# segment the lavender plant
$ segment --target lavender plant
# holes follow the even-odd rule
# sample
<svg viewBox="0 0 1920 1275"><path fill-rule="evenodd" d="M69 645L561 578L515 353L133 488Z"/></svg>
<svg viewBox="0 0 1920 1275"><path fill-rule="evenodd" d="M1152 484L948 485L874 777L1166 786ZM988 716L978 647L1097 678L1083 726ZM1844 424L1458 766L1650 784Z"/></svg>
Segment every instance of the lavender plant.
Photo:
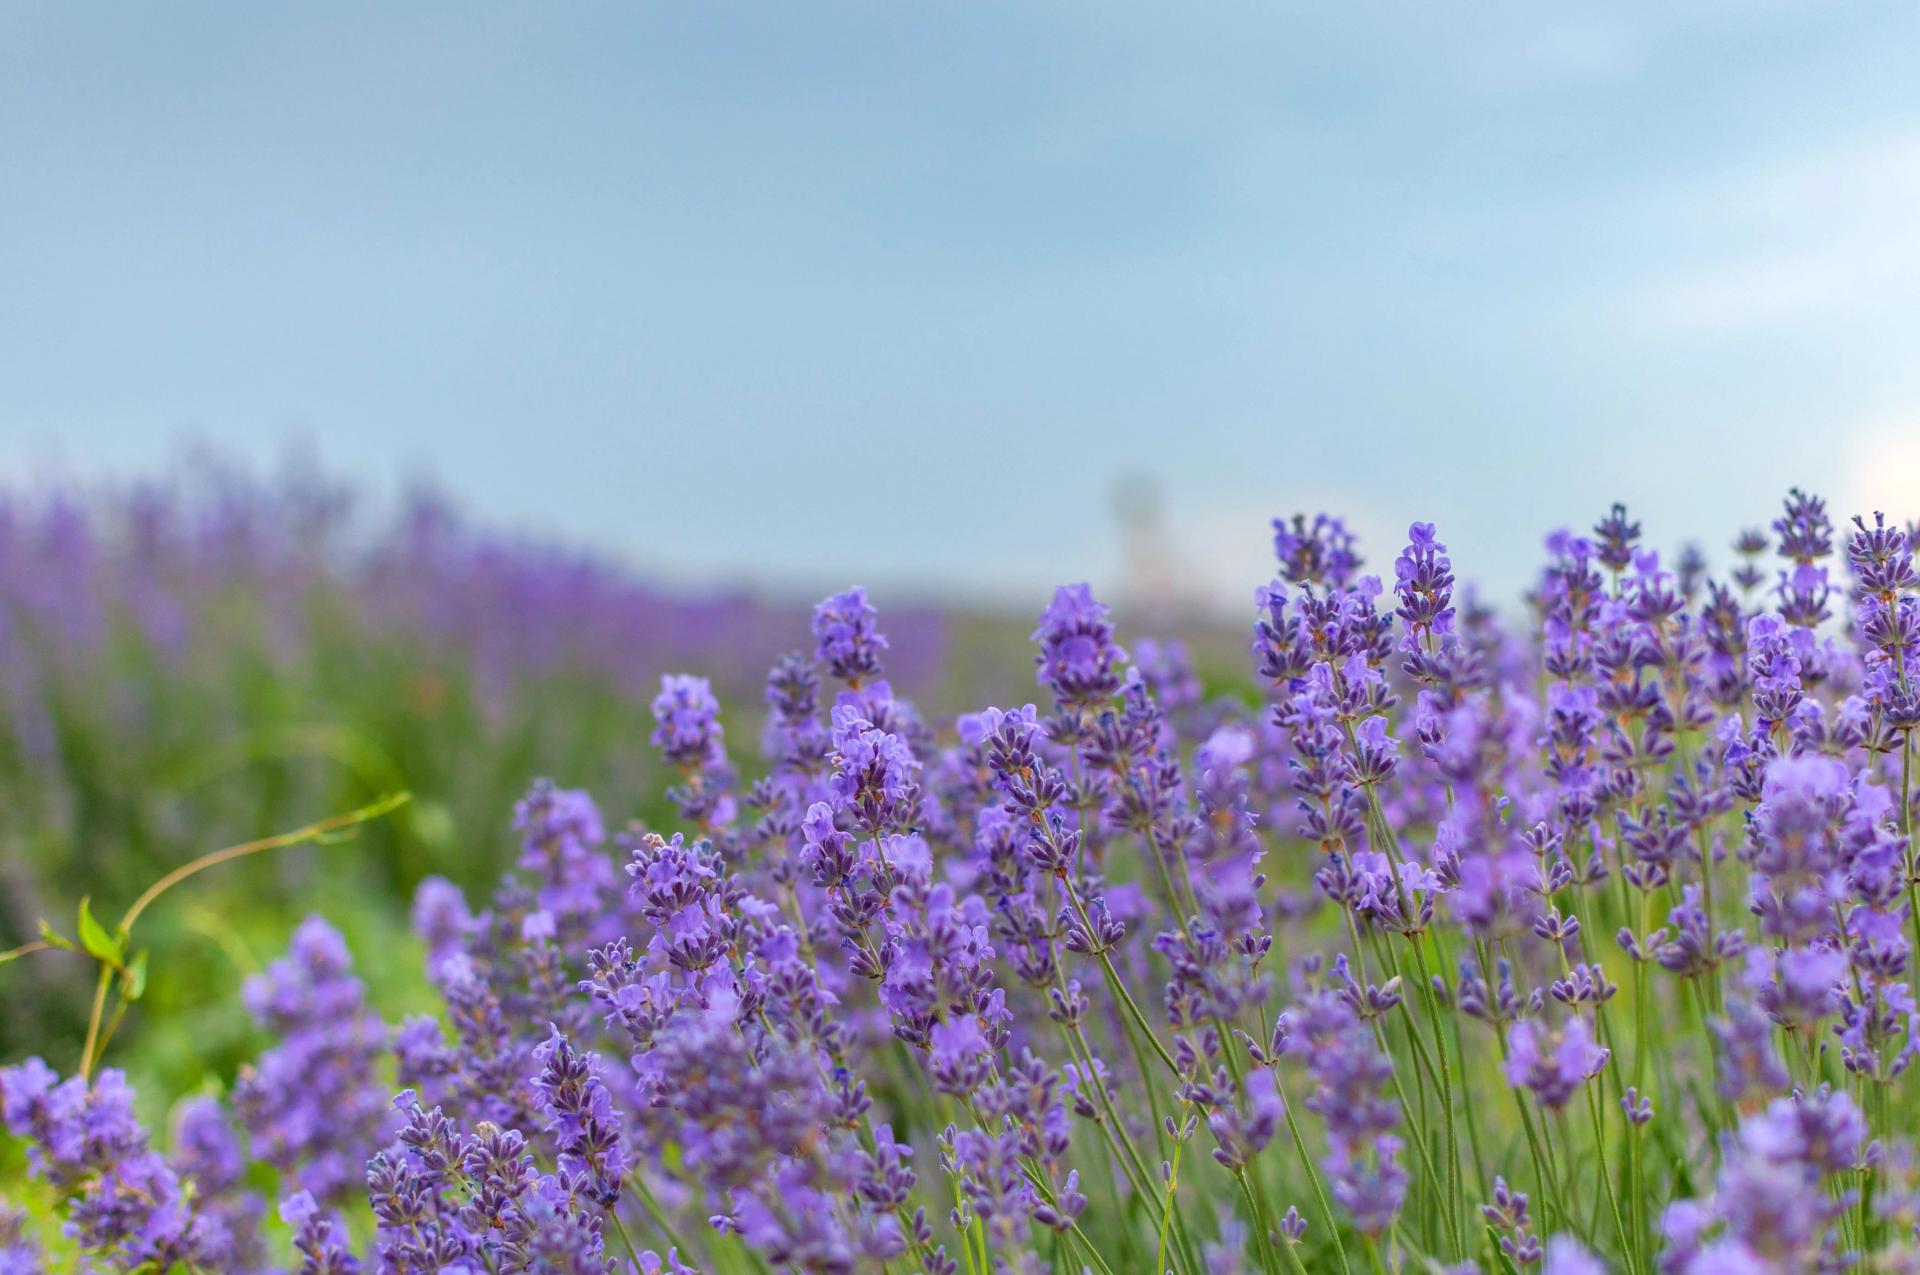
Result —
<svg viewBox="0 0 1920 1275"><path fill-rule="evenodd" d="M422 885L414 912L442 1013L386 1027L373 1013L337 934L311 919L247 996L274 1043L219 1102L201 1095L179 1111L170 1150L155 1149L93 1032L72 1076L34 1058L0 1071L0 1116L25 1149L35 1213L0 1212L0 1266L37 1271L45 1243L107 1270L1024 1272L1545 1271L1551 1275L1920 1270L1920 1204L1913 1139L1920 885L1911 839L1920 605L1914 533L1875 519L1836 529L1820 500L1795 491L1768 535L1742 532L1725 581L1691 553L1669 572L1620 505L1584 535L1555 532L1523 623L1463 602L1437 529L1416 523L1383 583L1335 517L1276 522L1277 579L1259 590L1251 650L1266 702L1206 696L1175 641L1119 641L1108 611L1084 585L1059 589L1034 631L1036 700L935 722L892 688L878 612L857 588L819 604L810 649L780 659L767 676L760 778L744 783L712 686L694 675L661 679L651 740L675 780L671 820L610 826L587 793L538 783L517 808L524 855L483 902L438 879ZM126 937L82 917L80 941L135 1001Z"/></svg>

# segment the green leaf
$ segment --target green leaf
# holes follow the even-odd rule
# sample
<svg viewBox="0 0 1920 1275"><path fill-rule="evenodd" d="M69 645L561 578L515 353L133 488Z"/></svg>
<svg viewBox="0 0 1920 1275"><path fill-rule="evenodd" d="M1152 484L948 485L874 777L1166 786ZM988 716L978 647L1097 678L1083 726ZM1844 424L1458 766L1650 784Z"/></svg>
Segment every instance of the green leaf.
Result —
<svg viewBox="0 0 1920 1275"><path fill-rule="evenodd" d="M76 950L76 945L53 929L49 923L43 918L38 921L39 933L42 939L54 947L66 950Z"/></svg>
<svg viewBox="0 0 1920 1275"><path fill-rule="evenodd" d="M126 968L123 984L123 996L129 1002L136 1002L140 1000L147 985L148 967L148 950L144 948L137 952Z"/></svg>
<svg viewBox="0 0 1920 1275"><path fill-rule="evenodd" d="M81 943L87 952L104 962L119 968L124 965L124 954L120 943L92 916L88 897L83 897L78 908L78 933Z"/></svg>

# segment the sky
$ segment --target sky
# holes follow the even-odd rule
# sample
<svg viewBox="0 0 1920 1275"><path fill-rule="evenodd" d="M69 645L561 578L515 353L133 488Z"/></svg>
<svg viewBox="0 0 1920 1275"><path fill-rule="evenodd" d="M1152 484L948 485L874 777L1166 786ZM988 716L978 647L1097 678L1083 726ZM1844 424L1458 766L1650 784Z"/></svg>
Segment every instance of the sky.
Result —
<svg viewBox="0 0 1920 1275"><path fill-rule="evenodd" d="M14 2L0 8L0 477L132 477L155 470L193 439L262 465L300 439L330 468L378 491L424 473L489 522L597 547L668 578L803 590L860 580L880 590L1037 604L1052 583L1090 578L1103 593L1138 588L1143 560L1198 604L1243 610L1271 570L1270 517L1321 508L1348 515L1374 565L1387 567L1410 520L1435 521L1461 575L1510 598L1530 579L1543 533L1627 502L1657 546L1698 539L1716 562L1738 527L1765 523L1793 483L1827 494L1838 511L1920 512L1920 7L1883 3L1516 4L732 3L81 6ZM1126 548L1115 492L1152 493L1151 553Z"/></svg>

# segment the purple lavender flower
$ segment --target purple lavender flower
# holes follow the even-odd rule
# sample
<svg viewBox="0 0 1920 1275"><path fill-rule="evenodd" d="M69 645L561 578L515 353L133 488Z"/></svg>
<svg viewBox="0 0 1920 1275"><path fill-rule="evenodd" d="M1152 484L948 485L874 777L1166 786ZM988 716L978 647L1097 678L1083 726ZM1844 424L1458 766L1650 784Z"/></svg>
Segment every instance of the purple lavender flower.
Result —
<svg viewBox="0 0 1920 1275"><path fill-rule="evenodd" d="M474 924L461 889L443 877L431 876L422 880L416 889L412 909L413 929L427 947L429 971L464 950Z"/></svg>
<svg viewBox="0 0 1920 1275"><path fill-rule="evenodd" d="M201 1263L215 1270L240 1272L268 1270L270 1262L258 1227L265 1214L265 1200L244 1188L245 1157L226 1110L217 1099L202 1097L189 1100L175 1111L172 1164L179 1176L190 1185L194 1207L193 1244Z"/></svg>
<svg viewBox="0 0 1920 1275"><path fill-rule="evenodd" d="M1556 1235L1549 1240L1546 1247L1542 1275L1607 1275L1607 1266L1578 1239L1568 1235Z"/></svg>
<svg viewBox="0 0 1920 1275"><path fill-rule="evenodd" d="M990 1044L976 1015L966 1014L937 1024L931 1028L929 1070L939 1091L961 1097L969 1095L986 1080L992 1063Z"/></svg>
<svg viewBox="0 0 1920 1275"><path fill-rule="evenodd" d="M1733 549L1742 561L1732 574L1733 583L1749 594L1762 583L1764 576L1758 565L1758 561L1770 547L1765 531L1751 528L1741 531L1734 541Z"/></svg>
<svg viewBox="0 0 1920 1275"><path fill-rule="evenodd" d="M598 913L615 880L611 861L598 850L606 835L597 807L585 791L560 789L547 780L538 780L515 808L514 827L524 834L519 866L538 875L540 906L569 923L575 925Z"/></svg>
<svg viewBox="0 0 1920 1275"><path fill-rule="evenodd" d="M1410 543L1395 562L1395 588L1400 604L1396 612L1408 630L1402 643L1404 672L1417 683L1450 689L1454 680L1466 670L1454 630L1455 612L1452 603L1454 579L1445 546L1437 541L1433 524L1415 522L1409 531Z"/></svg>
<svg viewBox="0 0 1920 1275"><path fill-rule="evenodd" d="M1710 1202L1680 1201L1670 1207L1661 1225L1667 1242L1661 1269L1704 1275L1733 1270L1808 1270L1824 1268L1838 1261L1833 1224L1846 1205L1823 1189L1823 1181L1854 1168L1864 1150L1865 1122L1848 1096L1825 1090L1778 1100L1744 1120L1728 1148Z"/></svg>
<svg viewBox="0 0 1920 1275"><path fill-rule="evenodd" d="M1147 637L1132 644L1134 661L1155 700L1170 713L1180 713L1197 707L1203 699L1203 687L1194 669L1187 645L1179 640Z"/></svg>
<svg viewBox="0 0 1920 1275"><path fill-rule="evenodd" d="M1032 637L1040 646L1037 681L1052 691L1064 708L1082 712L1114 696L1121 687L1120 667L1128 656L1113 642L1113 629L1107 619L1108 608L1094 599L1087 583L1057 588Z"/></svg>
<svg viewBox="0 0 1920 1275"><path fill-rule="evenodd" d="M1610 1056L1610 1050L1596 1043L1585 1019L1577 1014L1569 1017L1558 1031L1546 1028L1536 1019L1522 1019L1508 1029L1508 1058L1505 1069L1510 1084L1531 1090L1540 1105L1551 1110L1563 1107L1583 1083L1598 1075Z"/></svg>
<svg viewBox="0 0 1920 1275"><path fill-rule="evenodd" d="M294 1230L293 1245L302 1258L300 1275L357 1275L361 1265L350 1248L343 1224L337 1216L324 1212L309 1191L300 1190L281 1203L279 1212L282 1220Z"/></svg>
<svg viewBox="0 0 1920 1275"><path fill-rule="evenodd" d="M1356 539L1339 518L1320 512L1309 521L1304 514L1296 514L1289 520L1273 519L1274 549L1286 578L1294 584L1324 583L1335 588L1345 588L1363 563L1355 551Z"/></svg>
<svg viewBox="0 0 1920 1275"><path fill-rule="evenodd" d="M210 1256L197 1245L202 1237L218 1242L222 1238L197 1225L191 1196L171 1166L152 1148L133 1114L133 1094L120 1070L105 1069L90 1083L78 1075L63 1081L37 1057L0 1071L0 1116L10 1133L29 1141L29 1170L58 1189L67 1199L67 1232L88 1256L129 1271L150 1264L157 1269Z"/></svg>
<svg viewBox="0 0 1920 1275"><path fill-rule="evenodd" d="M548 1041L534 1051L534 1059L543 1069L533 1080L549 1120L547 1131L559 1151L562 1169L579 1176L587 1185L586 1196L604 1208L611 1208L619 1196L629 1163L611 1093L598 1077L595 1057L577 1052L556 1027Z"/></svg>
<svg viewBox="0 0 1920 1275"><path fill-rule="evenodd" d="M1776 1094L1788 1086L1791 1078L1777 1055L1770 1021L1748 1002L1737 998L1729 998L1726 1018L1713 1021L1713 1030L1719 1047L1716 1059L1718 1093L1728 1101L1746 1101L1752 1094Z"/></svg>
<svg viewBox="0 0 1920 1275"><path fill-rule="evenodd" d="M651 738L669 764L689 770L701 769L724 762L723 731L719 722L719 705L706 678L680 674L662 675L659 694L652 703L652 710L658 724Z"/></svg>
<svg viewBox="0 0 1920 1275"><path fill-rule="evenodd" d="M889 647L888 640L876 629L877 610L869 603L864 589L857 587L825 599L814 608L812 630L816 643L816 657L827 665L834 677L855 687L880 675L882 668L880 653Z"/></svg>
<svg viewBox="0 0 1920 1275"><path fill-rule="evenodd" d="M365 1005L363 984L351 974L351 959L341 935L314 916L295 929L288 954L247 982L243 995L256 1020L279 1042L240 1074L234 1088L234 1106L251 1135L254 1154L288 1174L290 1181L325 1203L346 1201L360 1183L362 1166L391 1129L386 1095L379 1089L378 1064L390 1041L387 1029Z"/></svg>
<svg viewBox="0 0 1920 1275"><path fill-rule="evenodd" d="M870 836L903 829L914 821L918 791L916 775L921 766L904 739L879 727L850 708L837 706L833 714L833 757L835 772L829 785L837 806L852 815Z"/></svg>
<svg viewBox="0 0 1920 1275"><path fill-rule="evenodd" d="M1302 1053L1319 1087L1305 1104L1325 1119L1329 1141L1333 1196L1351 1215L1361 1232L1377 1235L1391 1225L1405 1198L1409 1177L1398 1161L1400 1141L1392 1132L1399 1124L1398 1108L1383 1098L1381 1090L1391 1076L1392 1064L1346 1002L1328 991L1320 991L1303 1006L1290 1047Z"/></svg>

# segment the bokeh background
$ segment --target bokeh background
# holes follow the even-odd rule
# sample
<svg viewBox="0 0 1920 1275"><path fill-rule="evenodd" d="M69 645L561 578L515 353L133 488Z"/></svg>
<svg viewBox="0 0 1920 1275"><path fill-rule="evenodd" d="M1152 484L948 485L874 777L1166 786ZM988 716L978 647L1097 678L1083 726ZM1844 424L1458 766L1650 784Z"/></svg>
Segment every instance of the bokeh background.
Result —
<svg viewBox="0 0 1920 1275"><path fill-rule="evenodd" d="M1240 652L1254 587L1271 576L1270 518L1324 508L1346 516L1379 566L1411 519L1433 520L1490 605L1518 607L1546 533L1626 502L1667 552L1693 541L1714 565L1791 483L1827 494L1836 509L1914 513L1920 478L1919 10L1900 4L1067 5L10 5L0 7L0 783L1 944L92 894L107 908L193 854L409 787L416 804L352 846L302 850L208 878L154 918L155 1002L119 1043L146 1092L167 1096L228 1073L253 1044L233 991L316 906L345 924L390 1019L420 994L405 898L428 871L481 885L511 856L511 798L534 773L594 787L615 816L657 814L646 702L662 671L713 674L744 759L758 728L757 683L773 656L804 641L807 602L854 581L870 586L895 643L896 680L935 712L1031 695L1018 645L1053 583L1084 579L1122 606L1123 636L1182 635L1214 691L1252 683ZM84 963L52 957L0 970L0 1057L61 1048L84 1017Z"/></svg>

